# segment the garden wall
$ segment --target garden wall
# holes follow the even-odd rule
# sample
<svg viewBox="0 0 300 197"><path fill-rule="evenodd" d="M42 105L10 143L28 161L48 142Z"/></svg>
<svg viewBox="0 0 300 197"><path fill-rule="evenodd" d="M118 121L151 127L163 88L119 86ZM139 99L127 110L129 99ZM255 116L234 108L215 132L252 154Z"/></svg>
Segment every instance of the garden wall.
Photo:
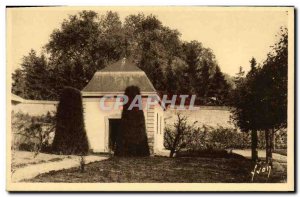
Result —
<svg viewBox="0 0 300 197"><path fill-rule="evenodd" d="M47 112L56 112L56 110L58 103L57 101L52 101L34 100L25 100L24 102L18 103L13 103L12 106L12 111L16 113L20 112L34 116L43 115L47 114Z"/></svg>
<svg viewBox="0 0 300 197"><path fill-rule="evenodd" d="M196 106L197 110L180 110L172 109L168 108L165 112L165 121L166 125L172 126L176 120L177 119L176 114L176 113L180 113L183 115L188 117L188 121L191 125L192 124L196 121L197 121L197 126L200 126L205 125L213 127L217 127L221 126L227 128L233 128L234 124L230 121L230 117L231 113L229 107L219 106Z"/></svg>

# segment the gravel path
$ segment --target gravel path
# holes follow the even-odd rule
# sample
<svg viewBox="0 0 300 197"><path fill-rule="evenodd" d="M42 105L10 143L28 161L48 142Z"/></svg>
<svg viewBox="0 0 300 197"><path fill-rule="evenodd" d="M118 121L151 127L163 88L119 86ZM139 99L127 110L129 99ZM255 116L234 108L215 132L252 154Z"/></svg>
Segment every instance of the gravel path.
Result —
<svg viewBox="0 0 300 197"><path fill-rule="evenodd" d="M73 156L70 158L66 158L60 161L56 161L50 162L31 165L26 166L22 168L18 168L12 175L12 181L15 182L19 182L26 179L30 179L35 177L40 174L47 173L51 171L57 171L65 169L67 169L75 167L79 167L80 163L80 157ZM102 156L88 155L90 156L85 156L85 162L86 164L90 163L107 159L107 157Z"/></svg>
<svg viewBox="0 0 300 197"><path fill-rule="evenodd" d="M275 153L272 154L273 160L274 160L281 163L287 163L287 156L282 155ZM247 158L251 158L251 150L247 149L243 150L232 150L232 152L243 156ZM265 150L258 150L258 157L260 158L264 158L266 157L266 153Z"/></svg>

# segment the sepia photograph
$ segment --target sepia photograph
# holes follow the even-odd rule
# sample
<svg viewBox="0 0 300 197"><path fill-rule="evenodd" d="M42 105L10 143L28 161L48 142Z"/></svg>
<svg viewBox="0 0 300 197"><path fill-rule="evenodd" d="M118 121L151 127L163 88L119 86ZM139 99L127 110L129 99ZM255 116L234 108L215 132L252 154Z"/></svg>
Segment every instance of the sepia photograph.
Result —
<svg viewBox="0 0 300 197"><path fill-rule="evenodd" d="M7 143L6 190L11 191L194 191L262 191L295 191L294 88L294 7L213 7L189 6L75 7L69 6L47 7L8 7L6 9L6 87Z"/></svg>

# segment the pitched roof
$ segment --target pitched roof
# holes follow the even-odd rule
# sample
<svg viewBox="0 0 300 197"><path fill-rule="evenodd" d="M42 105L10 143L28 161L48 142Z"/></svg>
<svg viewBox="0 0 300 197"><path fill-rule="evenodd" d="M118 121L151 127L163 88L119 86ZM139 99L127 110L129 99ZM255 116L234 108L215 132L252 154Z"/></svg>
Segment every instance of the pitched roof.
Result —
<svg viewBox="0 0 300 197"><path fill-rule="evenodd" d="M93 77L90 81L82 91L82 96L98 96L111 93L124 93L125 89L129 86L135 86L139 87L142 94L151 94L156 93L156 91L152 84L144 72L139 68L130 60L122 59L117 62L110 65L101 70L96 72Z"/></svg>

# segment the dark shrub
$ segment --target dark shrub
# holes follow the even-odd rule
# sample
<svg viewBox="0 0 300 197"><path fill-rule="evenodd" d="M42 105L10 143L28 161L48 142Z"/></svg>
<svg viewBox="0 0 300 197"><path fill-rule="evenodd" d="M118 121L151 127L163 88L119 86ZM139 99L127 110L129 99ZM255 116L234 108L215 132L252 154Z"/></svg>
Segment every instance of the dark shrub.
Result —
<svg viewBox="0 0 300 197"><path fill-rule="evenodd" d="M84 125L82 100L80 91L76 89L70 87L66 87L62 92L57 110L57 115L56 130L55 135L52 146L54 152L61 154L73 154L84 155L88 153L89 148L85 129Z"/></svg>
<svg viewBox="0 0 300 197"><path fill-rule="evenodd" d="M129 107L132 101L137 95L141 95L138 87L134 86L126 87L125 94L128 98L128 103L124 105L122 113L121 126L121 133L120 131L117 137L116 144L115 156L148 156L150 155L147 137L146 130L144 112L137 107L133 107L130 111Z"/></svg>
<svg viewBox="0 0 300 197"><path fill-rule="evenodd" d="M35 144L33 143L22 143L20 144L19 145L18 150L23 151L30 151L31 152L35 150Z"/></svg>

